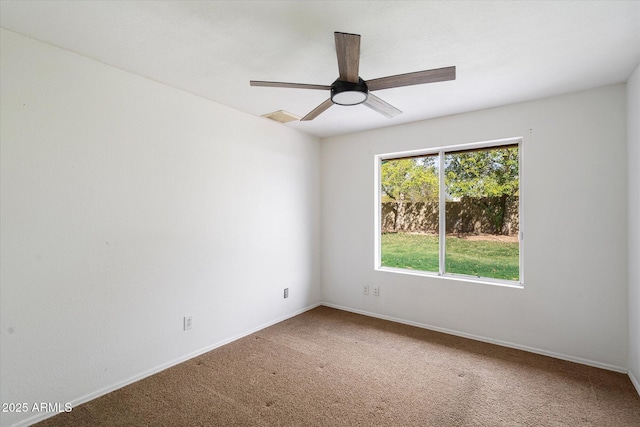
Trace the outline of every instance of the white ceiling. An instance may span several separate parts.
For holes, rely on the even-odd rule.
[[[640,60],[640,1],[441,1],[83,1],[0,1],[0,23],[4,28],[54,45],[257,116],[282,109],[302,117],[329,97],[328,92],[314,90],[249,87],[249,79],[330,85],[338,76],[333,31],[361,34],[360,76],[366,80],[384,76],[456,65],[458,78],[454,81],[382,90],[374,93],[405,113],[390,120],[364,106],[342,107],[335,105],[311,122],[292,122],[282,125],[323,137],[464,112],[626,81]]]

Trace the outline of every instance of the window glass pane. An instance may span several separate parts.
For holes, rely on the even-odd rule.
[[[383,160],[380,170],[381,192],[381,266],[401,268],[433,272],[439,272],[439,164],[438,155],[429,155],[420,157],[388,160]]]
[[[449,153],[445,155],[446,240],[445,253],[445,272],[481,277],[511,280],[519,280],[519,244],[518,240],[519,224],[519,181],[518,146],[509,146],[488,149],[470,150],[457,153]]]

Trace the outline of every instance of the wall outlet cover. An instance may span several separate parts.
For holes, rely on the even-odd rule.
[[[192,329],[192,316],[190,315],[186,316],[185,316],[183,320],[183,327],[185,331],[188,330]]]

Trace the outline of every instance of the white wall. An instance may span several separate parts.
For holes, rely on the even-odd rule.
[[[320,303],[319,140],[264,119],[256,118],[68,52],[3,30],[1,36],[1,333],[1,402],[78,402],[195,354]],[[1,425],[9,425],[39,414],[2,414]],[[182,331],[183,315],[193,315],[193,330]],[[290,287],[290,298],[282,299],[284,287]]]
[[[627,113],[628,181],[629,185],[628,190],[628,253],[629,267],[628,271],[629,291],[629,374],[636,388],[640,394],[640,224],[638,220],[640,216],[640,88],[640,66],[638,66],[627,83]]]
[[[326,139],[322,147],[323,201],[323,300],[334,306],[457,333],[625,372],[627,367],[628,320],[626,243],[627,223],[626,118],[625,85],[615,85],[577,93],[492,109]],[[524,289],[378,271],[374,271],[374,154],[523,136],[522,186],[524,201]],[[380,286],[380,296],[362,295],[363,284]]]

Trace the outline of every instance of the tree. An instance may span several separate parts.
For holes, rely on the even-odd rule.
[[[436,166],[437,156],[426,156],[424,157],[383,161],[381,169],[381,186],[383,197],[393,202],[395,207],[394,230],[399,232],[404,223],[405,206],[407,202],[426,202],[438,199],[438,172]]]
[[[518,149],[517,145],[501,148],[483,149],[445,155],[445,181],[447,195],[452,198],[460,198],[467,197],[484,200],[485,208],[492,219],[496,230],[501,234],[509,234],[505,227],[505,215],[509,197],[518,195],[519,187],[519,172]],[[498,204],[487,203],[486,198],[498,198]]]

